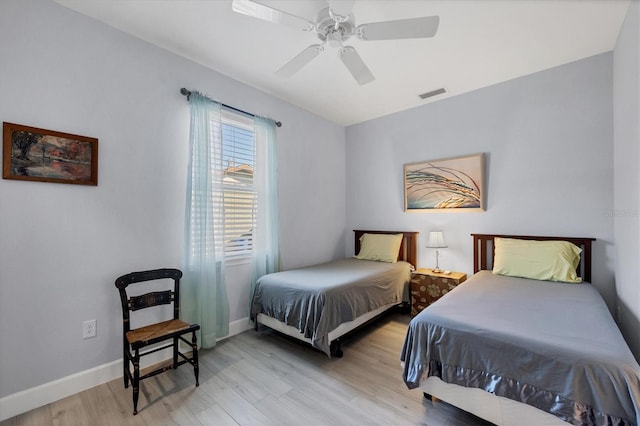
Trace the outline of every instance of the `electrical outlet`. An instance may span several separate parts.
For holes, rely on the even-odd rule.
[[[97,332],[97,323],[95,319],[92,320],[84,321],[82,325],[82,338],[85,339],[95,337]]]

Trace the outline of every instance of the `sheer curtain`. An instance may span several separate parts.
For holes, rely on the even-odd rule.
[[[221,121],[221,105],[193,91],[189,98],[191,115],[190,126],[190,152],[185,219],[185,234],[183,268],[183,277],[181,287],[181,312],[186,321],[201,324],[200,345],[205,348],[215,346],[217,338],[228,335],[229,331],[229,307],[226,289],[224,267],[224,246],[223,171]]]
[[[256,165],[254,173],[254,179],[257,196],[257,203],[255,217],[256,224],[253,234],[253,247],[251,267],[251,287],[250,296],[253,295],[256,280],[267,273],[280,271],[279,226],[278,193],[277,188],[276,133],[275,125],[272,120],[256,116],[254,121],[256,145]]]

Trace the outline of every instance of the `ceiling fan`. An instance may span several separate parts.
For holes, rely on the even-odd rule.
[[[322,43],[310,45],[279,69],[275,74],[287,78],[293,75],[324,51],[326,45],[338,48],[339,57],[357,82],[362,85],[372,82],[375,78],[354,47],[342,44],[354,35],[364,41],[422,38],[430,38],[436,34],[439,23],[439,16],[434,16],[413,18],[363,24],[356,26],[352,10],[354,0],[328,0],[328,7],[321,10],[318,14],[314,23],[308,20],[257,2],[252,0],[233,0],[232,7],[233,11],[267,21],[285,25],[307,32],[313,32]]]

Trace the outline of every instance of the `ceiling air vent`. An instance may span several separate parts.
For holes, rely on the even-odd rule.
[[[442,88],[440,88],[435,90],[418,95],[421,99],[427,99],[427,98],[446,93],[446,89]]]

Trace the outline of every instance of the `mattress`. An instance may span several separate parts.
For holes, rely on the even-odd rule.
[[[330,356],[330,342],[328,334],[342,324],[387,305],[401,303],[406,299],[407,287],[411,274],[411,264],[404,262],[388,263],[348,258],[302,268],[265,275],[257,281],[251,303],[251,319],[254,320],[258,314],[264,314],[289,326],[294,327],[318,349]]]
[[[426,377],[435,376],[447,383],[479,389],[536,407],[572,424],[596,424],[631,425],[639,423],[640,369],[597,290],[589,284],[569,284],[499,276],[487,271],[481,271],[419,314],[410,323],[401,356],[404,365],[403,378],[409,388],[417,388]]]

